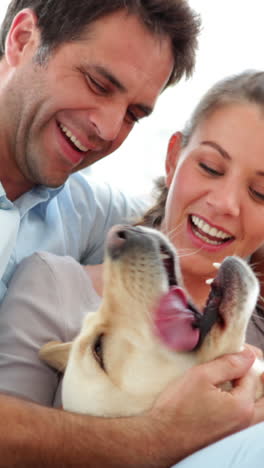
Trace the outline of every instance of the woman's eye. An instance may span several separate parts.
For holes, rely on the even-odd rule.
[[[250,187],[250,192],[254,199],[258,200],[256,201],[264,202],[264,193],[261,193],[251,188]]]
[[[93,354],[95,358],[99,364],[102,369],[104,369],[103,352],[103,339],[104,335],[102,334],[100,334],[95,340],[93,346]]]
[[[223,172],[218,171],[213,168],[202,162],[199,162],[199,166],[207,173],[211,175],[218,176],[222,176],[223,174]]]

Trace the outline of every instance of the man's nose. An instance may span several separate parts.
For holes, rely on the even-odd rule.
[[[126,113],[126,109],[122,104],[117,105],[113,105],[109,104],[108,106],[104,106],[104,108],[98,109],[91,115],[91,120],[96,129],[96,131],[100,139],[107,141],[114,141],[118,136],[121,130],[125,117]]]

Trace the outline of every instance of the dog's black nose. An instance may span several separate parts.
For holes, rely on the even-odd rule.
[[[124,228],[116,231],[116,236],[117,238],[125,241],[128,237],[128,231]]]
[[[120,255],[127,240],[128,236],[128,232],[127,232],[129,228],[123,225],[118,225],[113,227],[112,227],[108,233],[106,241],[106,246],[108,251],[112,258],[118,258]]]
[[[131,228],[130,226],[122,225],[116,225],[111,228],[108,233],[107,238],[107,244],[121,245],[122,243],[126,241],[129,236],[128,232]]]
[[[130,247],[137,245],[142,242],[142,238],[144,238],[143,232],[139,228],[127,225],[117,225],[112,227],[109,232],[107,236],[106,243],[106,248],[112,259],[116,259],[126,250]]]

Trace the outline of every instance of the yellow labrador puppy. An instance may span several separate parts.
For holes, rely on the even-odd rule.
[[[62,397],[64,409],[93,415],[112,416],[122,416],[136,414],[151,407],[160,392],[174,379],[180,376],[190,367],[213,359],[225,353],[240,351],[244,343],[246,329],[251,315],[254,310],[259,292],[259,285],[250,267],[241,259],[234,257],[227,257],[221,265],[213,282],[211,291],[203,315],[199,312],[182,287],[182,282],[175,250],[167,238],[158,231],[143,227],[115,226],[109,233],[107,238],[104,268],[104,290],[102,304],[98,311],[88,314],[78,335],[72,343],[49,342],[40,350],[40,357],[52,366],[65,372],[63,380]],[[257,397],[264,393],[260,380]],[[263,372],[264,367],[262,363],[257,372]]]

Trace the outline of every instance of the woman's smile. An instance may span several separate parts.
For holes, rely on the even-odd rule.
[[[222,229],[220,229],[207,221],[206,222],[204,218],[194,214],[188,216],[187,223],[187,234],[196,247],[199,247],[206,250],[214,252],[220,250],[228,245],[233,242],[235,238]]]

